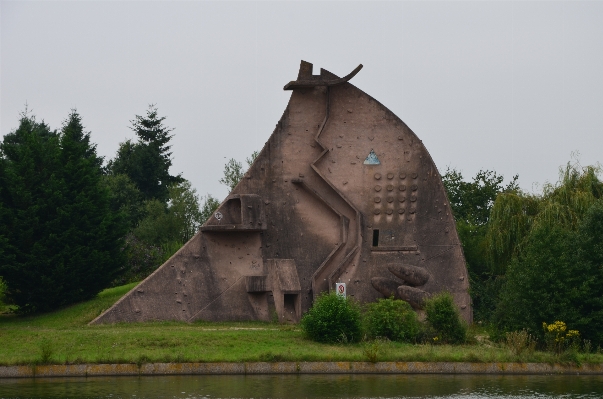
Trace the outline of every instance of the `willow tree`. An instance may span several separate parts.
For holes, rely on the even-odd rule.
[[[549,228],[561,226],[565,229],[575,230],[588,209],[603,197],[603,184],[597,176],[601,171],[600,167],[588,166],[583,168],[577,164],[572,165],[568,163],[560,172],[560,180],[555,184],[548,184],[544,186],[542,195],[525,194],[519,191],[500,193],[493,205],[486,237],[490,262],[494,271],[499,274],[504,274],[507,266],[524,244],[531,231],[540,227]]]
[[[583,167],[568,164],[562,171],[559,183],[545,186],[542,195],[537,196],[518,193],[500,195],[494,204],[487,236],[492,264],[505,277],[495,318],[500,327],[507,330],[529,329],[533,334],[542,335],[542,322],[565,321],[571,329],[579,329],[583,336],[596,344],[603,343],[603,239],[603,184],[598,177],[600,169],[596,167]]]

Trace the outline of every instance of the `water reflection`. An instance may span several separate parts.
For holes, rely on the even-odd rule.
[[[261,376],[168,376],[146,377],[102,377],[80,378],[16,379],[0,380],[0,398],[134,398],[138,399],[149,398],[456,398],[470,399],[487,398],[603,398],[603,376],[476,376],[454,375],[265,375]]]

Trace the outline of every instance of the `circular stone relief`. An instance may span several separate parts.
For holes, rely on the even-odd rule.
[[[374,177],[376,180],[380,180],[382,176],[381,175],[380,173],[376,173],[375,172]]]
[[[411,186],[412,191],[416,191],[418,189],[418,185],[414,184]]]
[[[406,178],[406,174],[404,173],[400,173],[399,176],[400,179],[404,179]]]
[[[405,196],[399,196],[398,199],[398,201],[402,203],[403,202],[407,199],[406,198]]]
[[[400,214],[404,214],[405,213],[405,209],[402,208],[398,210],[399,215]]]
[[[412,195],[410,199],[411,202],[415,202],[417,199],[417,197],[416,196]]]
[[[388,191],[392,191],[394,187],[393,185],[387,185],[387,189]]]
[[[381,198],[379,197],[375,197],[374,200],[375,203],[379,203],[381,202]]]
[[[378,209],[376,209],[372,212],[376,215],[379,215],[381,211]]]
[[[382,187],[380,185],[376,185],[374,189],[378,192],[381,191]]]
[[[400,185],[399,188],[400,191],[405,191],[406,189],[406,185]]]
[[[415,179],[419,176],[418,175],[417,173],[412,173],[412,178]]]
[[[387,209],[386,212],[389,216],[390,215],[393,213],[393,210],[391,209]]]
[[[394,174],[392,173],[388,173],[387,176],[387,178],[391,180],[392,178],[393,180]]]
[[[387,202],[390,203],[391,203],[395,200],[394,199],[392,196],[388,196],[387,198]]]

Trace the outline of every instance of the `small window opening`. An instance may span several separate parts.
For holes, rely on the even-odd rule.
[[[377,247],[379,242],[379,231],[380,230],[376,229],[374,230],[373,231],[373,247]]]

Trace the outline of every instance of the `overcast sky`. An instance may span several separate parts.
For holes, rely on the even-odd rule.
[[[225,163],[231,156],[241,161],[264,145],[281,116],[291,93],[281,88],[296,77],[301,59],[314,63],[316,74],[321,67],[343,77],[361,62],[365,67],[351,82],[393,111],[421,138],[441,171],[453,166],[469,178],[483,168],[493,170],[508,178],[517,173],[522,189],[538,192],[545,181],[556,182],[559,167],[570,161],[571,152],[579,151],[582,166],[603,161],[603,1],[427,1],[371,2],[242,2],[0,1],[0,133],[4,135],[15,129],[26,103],[36,116],[58,129],[73,107],[77,109],[98,148],[99,154],[112,159],[121,141],[135,136],[128,126],[135,115],[144,115],[149,104],[156,104],[167,125],[174,128],[172,173],[182,173],[202,195],[210,193],[222,200],[228,191],[218,183]]]

